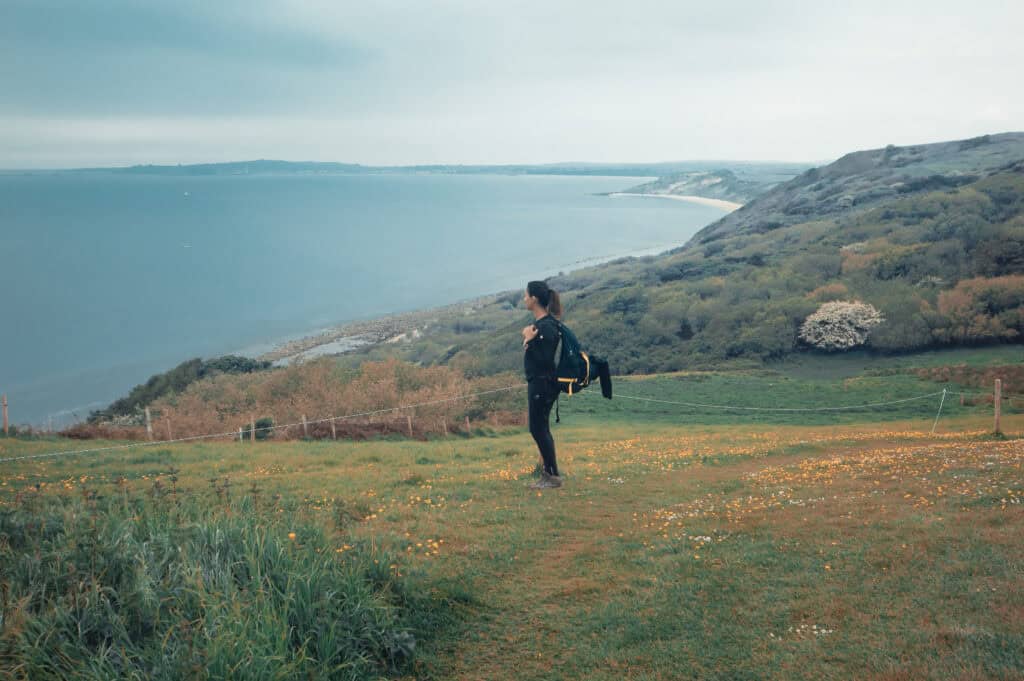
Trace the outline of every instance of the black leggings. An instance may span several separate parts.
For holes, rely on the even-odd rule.
[[[544,470],[551,475],[558,475],[554,440],[551,433],[549,423],[549,415],[558,395],[559,387],[554,379],[541,379],[529,380],[528,385],[529,408],[528,412],[530,432],[537,444],[544,463]]]

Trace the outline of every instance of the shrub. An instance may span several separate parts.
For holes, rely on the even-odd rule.
[[[255,420],[255,439],[260,440],[264,440],[268,439],[273,431],[273,419],[269,417],[263,417]],[[251,424],[244,427],[242,433],[243,439],[248,440],[252,437],[252,427]]]
[[[806,294],[806,298],[816,301],[823,302],[838,300],[849,295],[847,287],[842,282],[834,282],[821,286]]]
[[[637,318],[647,312],[649,306],[647,294],[639,287],[633,287],[621,291],[613,296],[611,300],[605,305],[605,312],[612,314],[622,314],[630,317]]]
[[[977,278],[960,281],[952,290],[940,292],[938,299],[938,311],[943,319],[942,326],[936,330],[936,338],[943,342],[973,343],[1009,340],[1019,337],[1024,329],[1024,275],[1013,275],[993,278]]]
[[[806,318],[799,331],[799,339],[811,346],[822,350],[833,351],[847,350],[865,344],[873,328],[884,321],[882,315],[871,305],[859,302],[834,301],[822,304],[817,311]]]
[[[139,416],[142,409],[162,397],[167,397],[181,393],[190,385],[204,378],[220,374],[247,374],[267,370],[272,366],[270,362],[232,355],[228,355],[205,361],[198,357],[183,362],[173,369],[150,377],[146,383],[134,387],[126,397],[117,400],[105,409],[92,412],[87,420],[92,424],[114,420],[119,416]]]
[[[911,297],[904,297],[886,302],[882,307],[885,319],[871,334],[870,345],[879,350],[890,352],[902,352],[924,348],[933,343],[932,329],[929,323],[929,305],[920,299]]]

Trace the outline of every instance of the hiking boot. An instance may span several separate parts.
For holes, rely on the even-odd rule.
[[[553,476],[545,472],[541,475],[541,479],[527,486],[531,489],[547,489],[558,488],[562,486],[562,479],[558,476]]]
[[[541,469],[538,479],[528,484],[527,487],[531,489],[541,489],[548,488],[548,482],[551,476],[545,471]]]

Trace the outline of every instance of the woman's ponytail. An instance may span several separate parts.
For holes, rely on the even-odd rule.
[[[547,308],[548,312],[553,316],[560,319],[562,315],[562,307],[559,295],[556,290],[550,289],[550,297]]]

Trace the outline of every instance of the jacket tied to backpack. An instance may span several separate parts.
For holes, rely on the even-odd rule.
[[[612,388],[609,365],[606,360],[583,349],[574,333],[561,322],[556,320],[561,338],[561,350],[556,375],[560,391],[559,395],[564,392],[571,396],[590,385],[595,378],[600,382],[602,395],[608,399],[612,399]],[[556,402],[556,422],[560,422],[560,416]]]

